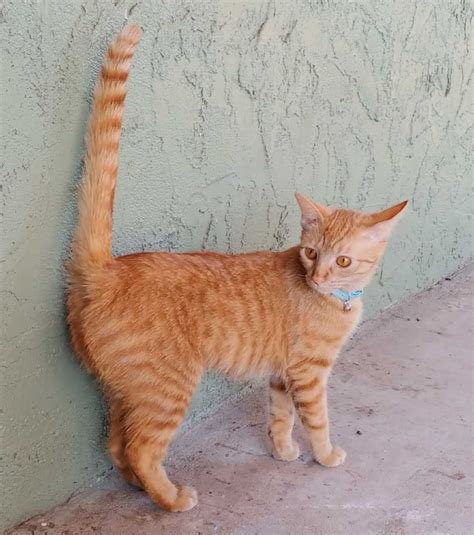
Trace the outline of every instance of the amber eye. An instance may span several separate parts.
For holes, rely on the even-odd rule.
[[[339,256],[338,258],[337,256],[336,263],[341,267],[345,267],[343,268],[350,266],[352,261],[351,260],[349,257],[343,256]]]
[[[314,260],[317,256],[317,252],[315,249],[309,248],[305,248],[305,253],[306,257],[312,260]]]

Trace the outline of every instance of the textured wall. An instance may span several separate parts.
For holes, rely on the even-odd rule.
[[[4,1],[1,5],[2,59],[2,294],[1,415],[2,448],[0,498],[6,524],[66,498],[73,489],[92,480],[106,468],[101,405],[90,380],[79,370],[69,350],[63,322],[63,260],[66,256],[75,207],[74,189],[81,170],[82,140],[91,92],[105,47],[128,15],[145,29],[132,74],[125,120],[115,220],[115,251],[207,249],[230,251],[285,247],[296,242],[299,232],[293,192],[299,190],[323,202],[366,210],[377,209],[408,197],[412,203],[366,300],[369,315],[457,269],[471,256],[470,226],[471,74],[469,30],[472,13],[467,1],[443,0],[318,0],[203,0],[185,1],[95,0]],[[200,412],[229,391],[225,383],[215,378],[206,382],[194,409]]]

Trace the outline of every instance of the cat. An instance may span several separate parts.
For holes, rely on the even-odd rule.
[[[296,193],[302,225],[300,244],[282,252],[259,252],[231,255],[210,252],[176,253],[140,253],[114,258],[111,253],[113,199],[118,166],[118,151],[127,80],[133,54],[142,34],[136,25],[127,25],[109,48],[97,84],[87,136],[84,172],[78,200],[78,221],[68,265],[67,318],[73,349],[87,370],[94,375],[102,388],[110,410],[109,452],[113,463],[127,481],[146,490],[151,499],[166,511],[187,511],[197,504],[197,492],[190,486],[177,486],[168,479],[163,463],[169,445],[205,369],[216,369],[234,378],[269,376],[270,418],[268,428],[274,457],[287,462],[299,457],[299,446],[291,437],[296,411],[308,434],[316,462],[331,468],[343,463],[347,454],[330,442],[326,392],[328,377],[339,351],[359,322],[363,306],[358,292],[370,281],[384,252],[391,231],[405,209],[407,201],[380,212],[370,214],[326,207]]]

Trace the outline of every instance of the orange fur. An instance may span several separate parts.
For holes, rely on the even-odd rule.
[[[111,421],[109,452],[117,468],[129,482],[143,487],[157,504],[170,511],[185,511],[197,503],[196,491],[190,487],[177,487],[169,480],[163,466],[164,456],[204,370],[214,368],[234,377],[244,378],[264,374],[271,377],[269,434],[273,441],[273,455],[280,460],[295,460],[300,450],[291,436],[296,410],[310,437],[315,459],[325,466],[336,466],[344,461],[345,451],[331,445],[326,398],[326,382],[339,350],[360,319],[363,304],[357,299],[351,311],[344,311],[341,302],[330,294],[335,287],[349,290],[363,287],[371,278],[382,255],[392,227],[406,202],[376,215],[327,208],[297,194],[302,214],[301,245],[280,253],[264,252],[236,255],[209,253],[144,253],[115,258],[111,256],[112,206],[117,170],[118,147],[125,96],[125,83],[140,33],[136,26],[127,26],[109,48],[95,94],[88,134],[85,170],[79,201],[79,218],[69,265],[68,320],[74,350],[88,370],[96,376],[110,405]],[[340,254],[351,258],[351,266],[342,269],[335,261]]]

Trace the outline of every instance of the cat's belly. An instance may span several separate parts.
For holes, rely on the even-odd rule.
[[[231,329],[219,337],[210,337],[202,342],[201,349],[205,366],[211,369],[218,370],[231,377],[242,379],[269,374],[281,368],[286,356],[280,336],[267,337],[261,334],[251,333]]]

